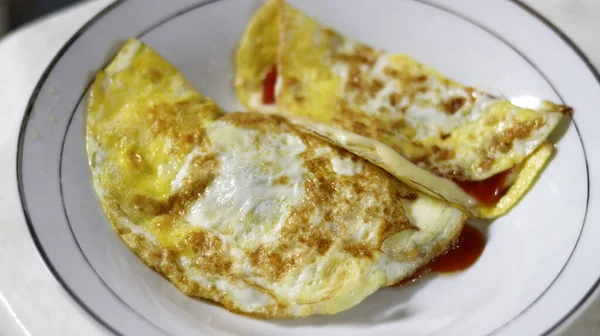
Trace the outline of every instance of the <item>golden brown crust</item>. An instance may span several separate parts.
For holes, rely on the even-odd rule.
[[[455,113],[461,109],[465,104],[467,101],[467,99],[463,97],[453,97],[443,103],[442,107],[444,112],[451,115]]]
[[[543,119],[540,117],[532,120],[528,120],[524,122],[516,122],[509,128],[494,136],[492,140],[491,151],[499,151],[503,153],[506,153],[512,149],[515,140],[523,140],[528,138],[533,131],[538,129],[542,127],[544,123]]]
[[[140,234],[131,233],[120,234],[121,238],[138,257],[148,266],[170,281],[181,291],[185,294],[191,297],[202,298],[210,300],[217,304],[222,305],[229,310],[236,313],[251,316],[263,318],[273,318],[292,317],[287,310],[287,306],[282,304],[275,304],[267,310],[250,313],[240,310],[235,303],[230,299],[216,291],[214,287],[208,288],[201,286],[196,282],[189,279],[177,262],[177,258],[175,253],[160,247]],[[114,226],[113,226],[118,233],[123,228]],[[256,290],[262,291],[261,287],[255,287]]]
[[[199,270],[208,275],[226,276],[231,274],[233,268],[233,264],[230,258],[225,252],[223,248],[221,239],[214,235],[204,230],[197,230],[188,233],[179,242],[176,248],[180,255],[188,254],[193,255],[192,265]]]
[[[176,192],[165,200],[157,200],[145,195],[132,195],[131,203],[136,210],[147,216],[172,215],[183,215],[190,203],[195,200],[204,193],[204,191],[210,182],[214,179],[216,171],[218,167],[218,162],[214,155],[197,156],[192,162],[190,169],[190,176],[187,177],[182,187]]]

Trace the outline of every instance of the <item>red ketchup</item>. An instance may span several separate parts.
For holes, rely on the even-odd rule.
[[[263,91],[262,102],[267,105],[275,103],[275,86],[277,78],[277,69],[274,65],[269,72],[268,72],[263,80]]]
[[[394,285],[398,287],[409,284],[414,282],[426,274],[431,272],[448,273],[465,270],[475,263],[482,253],[485,247],[486,241],[482,233],[477,229],[466,223],[455,245],[443,254],[437,257],[421,268],[412,276]]]
[[[480,203],[484,205],[494,205],[499,201],[504,194],[506,188],[505,183],[508,176],[511,172],[511,169],[510,169],[492,176],[484,180],[478,181],[453,181],[457,184],[468,194],[475,198]]]

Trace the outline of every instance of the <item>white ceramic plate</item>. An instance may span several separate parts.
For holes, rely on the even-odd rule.
[[[334,316],[319,316],[297,320],[262,320],[236,315],[205,301],[188,298],[138,260],[112,231],[99,206],[92,188],[84,145],[84,96],[96,70],[104,66],[128,37],[138,37],[153,47],[184,73],[199,89],[229,111],[240,107],[232,90],[233,52],[246,23],[262,1],[254,0],[197,1],[129,0],[116,3],[97,15],[66,44],[45,72],[33,94],[22,125],[18,151],[18,178],[23,207],[33,239],[50,270],[81,307],[109,330],[119,335],[232,335],[335,335],[375,333],[379,335],[533,335],[554,333],[584,307],[597,286],[600,275],[599,245],[596,240],[600,235],[600,190],[594,177],[600,169],[600,152],[588,149],[600,148],[599,132],[600,86],[587,61],[562,34],[522,4],[506,1],[402,1],[388,0],[368,1],[354,0],[298,0],[290,2],[328,25],[379,48],[409,54],[464,83],[499,90],[521,105],[535,104],[541,97],[571,105],[575,110],[574,121],[565,123],[554,139],[559,140],[557,154],[524,200],[512,212],[489,225],[481,224],[489,241],[480,260],[467,271],[451,276],[433,276],[406,288],[381,290],[356,307]]]

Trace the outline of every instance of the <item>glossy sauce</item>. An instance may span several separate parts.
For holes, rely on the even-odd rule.
[[[275,88],[277,77],[277,69],[274,65],[269,72],[268,72],[263,80],[263,91],[262,100],[263,104],[267,105],[275,103]]]
[[[457,184],[467,193],[476,199],[483,205],[494,205],[503,197],[506,190],[506,183],[507,176],[511,174],[512,168],[480,181],[453,181]]]
[[[413,276],[394,285],[394,287],[400,287],[414,282],[426,274],[433,272],[444,273],[450,273],[465,270],[475,263],[484,250],[486,241],[484,236],[479,230],[468,224],[466,224],[461,232],[457,241],[453,247],[418,270]]]

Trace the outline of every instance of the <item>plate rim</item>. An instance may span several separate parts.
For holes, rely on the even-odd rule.
[[[21,209],[26,222],[29,235],[33,242],[36,248],[36,252],[47,270],[55,280],[59,283],[61,288],[77,303],[77,305],[95,321],[107,330],[116,335],[123,336],[122,334],[92,311],[70,287],[58,272],[42,246],[33,226],[26,200],[25,195],[22,172],[23,149],[27,124],[32,113],[34,104],[44,84],[55,66],[73,43],[88,29],[96,22],[116,8],[128,0],[116,0],[109,4],[93,16],[80,27],[61,47],[48,64],[37,82],[28,100],[20,125],[17,144],[16,157],[16,173],[18,190]]]
[[[118,0],[109,4],[97,13],[76,31],[65,43],[49,62],[32,91],[25,109],[19,130],[16,155],[16,169],[17,181],[20,203],[30,236],[34,243],[37,253],[52,276],[78,305],[97,322],[111,332],[117,335],[122,335],[121,333],[90,309],[69,286],[56,269],[45,251],[37,234],[29,213],[24,190],[22,171],[23,149],[25,141],[25,132],[35,103],[45,82],[57,63],[64,55],[72,44],[76,42],[92,25],[124,3],[129,2],[128,0]],[[537,11],[520,0],[509,0],[553,32],[558,37],[570,48],[585,65],[598,84],[600,84],[600,72],[594,67],[589,59],[573,41],[559,28]],[[550,335],[562,327],[566,327],[574,317],[579,316],[587,305],[600,293],[600,276],[579,300],[562,318],[558,320],[541,335]],[[552,282],[537,299],[528,305],[525,309],[505,323],[498,329],[491,332],[492,334],[498,331],[532,307],[539,298],[543,297],[552,285]],[[425,0],[412,0],[446,11],[472,23],[475,23],[463,16],[433,2]],[[167,16],[143,31],[142,35],[163,23],[182,13]],[[589,179],[590,173],[584,142],[581,138],[581,143],[584,148],[584,155],[586,155],[586,169],[588,176],[588,191],[587,200],[589,205],[590,185]],[[556,278],[560,275],[570,260],[570,255]],[[202,1],[202,5],[211,3],[218,0]],[[572,255],[583,230],[583,228],[571,253]],[[491,34],[488,29],[476,24],[480,28]],[[577,126],[572,118],[574,125],[579,133]],[[188,11],[187,7],[182,12]]]
[[[575,43],[571,38],[553,23],[539,12],[521,0],[509,0],[515,4],[535,19],[542,23],[545,27],[549,29],[567,45],[577,56],[584,64],[600,86],[600,69],[596,68],[585,54]],[[561,329],[565,328],[573,322],[576,317],[580,316],[600,293],[600,274],[597,279],[579,300],[563,317],[558,320],[548,329],[542,335],[550,335]],[[586,172],[588,176],[588,190],[586,211],[584,219],[584,226],[588,216],[589,202],[591,193],[590,172],[587,155],[585,148],[585,144],[581,138],[581,142],[586,161]],[[571,255],[559,273],[556,278],[563,272],[575,250],[583,232],[583,226],[572,252]],[[576,127],[578,134],[582,137],[575,120],[571,117],[573,124]],[[538,299],[542,297],[551,286],[551,285],[542,294]],[[528,308],[535,304],[536,299]]]

